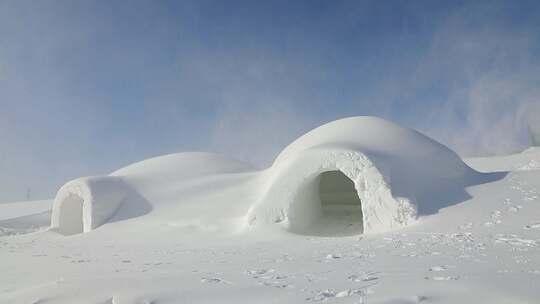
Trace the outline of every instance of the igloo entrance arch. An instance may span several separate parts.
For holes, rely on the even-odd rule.
[[[388,168],[384,162],[377,161],[378,166],[366,155],[358,151],[320,148],[304,151],[298,155],[278,159],[268,173],[273,175],[265,193],[258,202],[251,207],[247,216],[247,224],[251,226],[268,223],[278,223],[291,232],[308,235],[341,236],[383,232],[408,225],[416,219],[416,207],[408,198],[393,196]]]
[[[58,232],[64,235],[71,235],[81,233],[83,232],[83,210],[84,200],[80,197],[76,195],[72,194],[64,199],[61,203],[59,219]]]
[[[126,197],[128,189],[120,178],[113,176],[105,176],[103,177],[85,177],[74,180],[67,183],[61,187],[57,194],[53,205],[51,217],[51,228],[65,235],[71,235],[81,233],[88,232],[105,223],[114,215]]]
[[[322,172],[303,185],[297,194],[290,208],[288,216],[288,229],[293,232],[304,234],[327,235],[353,235],[363,233],[363,224],[362,203],[356,190],[355,183],[342,172],[338,170],[331,170]]]
[[[345,230],[358,233],[363,233],[362,205],[361,200],[356,191],[354,182],[339,170],[334,171],[329,171],[321,173],[318,178],[319,188],[319,197],[321,208],[323,225],[337,225],[339,227],[344,226]]]

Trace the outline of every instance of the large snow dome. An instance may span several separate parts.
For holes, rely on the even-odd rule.
[[[156,210],[165,207],[167,217],[204,217],[208,220],[238,226],[248,230],[270,225],[283,228],[294,233],[325,235],[346,235],[389,231],[414,223],[418,217],[437,212],[440,208],[464,201],[469,197],[464,189],[481,175],[465,165],[458,155],[443,145],[415,131],[375,117],[352,117],[331,122],[315,129],[300,137],[280,153],[270,168],[258,171],[244,163],[207,153],[180,153],[152,159],[121,169],[108,176],[77,179],[63,186],[55,199],[52,217],[52,227],[65,234],[89,231],[113,219],[152,215]],[[136,208],[144,208],[145,212],[137,212]],[[121,215],[126,212],[132,216]]]
[[[336,229],[349,229],[353,233],[382,232],[405,226],[413,222],[419,215],[426,214],[447,204],[446,198],[461,196],[465,184],[478,174],[464,163],[457,154],[441,144],[415,131],[375,117],[352,117],[328,123],[305,134],[283,150],[267,173],[268,183],[260,198],[249,211],[248,222],[252,225],[259,223],[283,223],[291,232],[310,233],[320,228],[334,235]],[[356,217],[356,221],[351,220],[351,216]]]

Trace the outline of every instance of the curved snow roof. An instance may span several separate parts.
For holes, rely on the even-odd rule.
[[[192,178],[216,174],[231,173],[250,171],[255,170],[250,164],[222,156],[217,154],[204,152],[185,152],[181,153],[177,153],[160,156],[148,159],[135,163],[114,171],[111,175],[116,176],[136,177],[166,179],[168,180],[172,179],[176,180]]]
[[[300,137],[288,146],[279,154],[274,163],[274,165],[294,157],[306,150],[324,147],[339,147],[345,149],[359,151],[366,155],[379,158],[392,159],[405,165],[415,166],[420,163],[429,163],[429,166],[416,166],[415,171],[428,170],[439,176],[443,175],[450,177],[465,174],[471,170],[454,151],[415,130],[404,127],[377,117],[364,116],[341,119],[325,124],[311,131]]]

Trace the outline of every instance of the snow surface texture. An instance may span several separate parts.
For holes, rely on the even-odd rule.
[[[277,158],[271,168],[257,172],[245,164],[207,153],[180,153],[152,159],[118,170],[110,176],[83,178],[70,182],[61,189],[56,197],[52,214],[52,227],[63,234],[70,234],[90,231],[109,221],[114,216],[128,218],[145,214],[168,201],[181,209],[186,193],[177,190],[183,186],[199,181],[199,187],[219,189],[214,179],[226,175],[232,180],[249,170],[257,191],[243,222],[237,224],[245,228],[276,223],[290,231],[305,234],[350,234],[382,232],[393,230],[413,223],[419,215],[424,215],[456,202],[462,201],[465,196],[464,188],[475,180],[482,179],[482,175],[471,169],[451,150],[417,132],[374,117],[354,117],[336,121],[322,126],[301,137],[286,148]],[[341,217],[330,215],[329,208],[338,208],[337,204],[324,208],[320,198],[321,174],[332,171],[341,172],[354,183],[354,191],[360,202],[361,213],[358,219],[347,218],[345,211]],[[445,192],[450,201],[433,202],[432,197]],[[187,208],[177,212],[199,217]],[[137,212],[136,205],[146,208],[145,212]],[[327,195],[348,195],[343,192]],[[348,207],[341,204],[343,210]],[[217,214],[222,219],[224,214]]]
[[[442,186],[427,180],[430,190],[413,191],[417,198],[396,187],[397,169],[390,160],[402,150],[415,149],[409,156],[424,150],[416,145],[395,144],[396,149],[376,156],[373,149],[352,149],[367,158],[387,184],[394,199],[400,197],[408,199],[417,211],[416,223],[385,232],[361,234],[363,213],[359,206],[366,203],[359,198],[353,201],[359,185],[350,179],[355,174],[333,170],[349,166],[350,152],[344,152],[343,160],[332,160],[325,168],[332,169],[312,178],[304,172],[317,172],[320,165],[304,164],[293,155],[306,160],[323,158],[339,150],[336,139],[331,148],[302,145],[305,149],[286,149],[270,169],[259,171],[245,164],[207,153],[182,153],[155,158],[129,166],[101,179],[121,180],[126,192],[116,211],[105,223],[90,232],[65,235],[49,230],[52,201],[23,202],[0,204],[0,303],[89,303],[93,304],[172,303],[453,303],[538,303],[540,275],[540,170],[532,165],[540,161],[540,149],[534,148],[514,155],[464,160],[468,165],[485,173],[476,173],[451,156],[457,170],[446,171],[437,155],[424,154],[412,172],[410,184],[419,188],[429,172],[447,172]],[[270,194],[283,178],[293,182],[298,178],[308,191],[297,191],[299,195],[313,195],[322,204],[309,210],[316,216],[297,219],[292,217],[305,200],[296,201],[293,195],[288,203],[269,202]],[[265,214],[271,222],[282,211],[268,211],[266,205],[275,205],[285,212],[281,222],[264,224]],[[63,193],[75,193],[74,202],[88,200],[83,186],[81,191],[63,189]],[[295,177],[286,174],[291,167],[307,170]],[[248,224],[249,215],[260,215],[252,226]],[[375,142],[384,142],[372,130],[370,134]],[[84,229],[82,214],[76,228]],[[349,200],[354,202],[344,207],[339,204]],[[384,168],[380,160],[390,164]],[[346,223],[354,218],[352,227]]]

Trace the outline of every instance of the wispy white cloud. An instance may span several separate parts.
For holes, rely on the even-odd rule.
[[[466,155],[474,155],[506,153],[518,150],[530,144],[526,126],[537,124],[540,118],[540,64],[538,50],[540,39],[535,29],[510,27],[496,21],[504,7],[484,5],[464,8],[451,15],[435,33],[431,43],[430,51],[422,61],[415,75],[415,87],[423,87],[435,86],[434,82],[441,82],[447,94],[441,97],[440,106],[431,112],[425,123],[418,124],[420,128]]]

